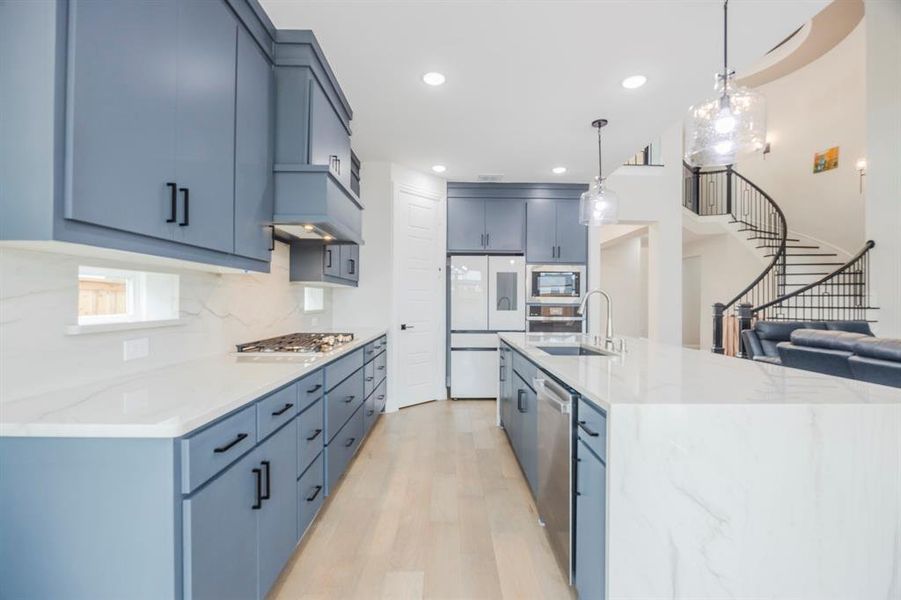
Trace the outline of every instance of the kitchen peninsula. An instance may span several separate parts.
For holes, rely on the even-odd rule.
[[[600,439],[592,454],[606,470],[606,517],[590,513],[604,511],[603,500],[587,507],[580,503],[593,478],[580,476],[586,463],[576,451],[575,582],[585,596],[579,579],[606,572],[606,598],[718,597],[841,598],[896,598],[901,596],[901,393],[897,389],[712,354],[639,339],[627,339],[625,355],[599,355],[588,336],[503,333],[501,339],[501,390],[498,415],[510,434],[520,413],[533,411],[530,399],[545,378],[564,384],[580,401],[574,402],[573,445],[580,451]],[[586,556],[577,535],[597,517],[599,534],[607,537],[597,551],[596,563],[581,567]],[[528,451],[516,453],[528,476]],[[553,355],[541,348],[566,350],[574,355]],[[505,381],[513,380],[512,391],[505,393]]]

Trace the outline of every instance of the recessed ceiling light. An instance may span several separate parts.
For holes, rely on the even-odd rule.
[[[646,83],[647,79],[644,75],[634,75],[626,78],[622,81],[622,87],[629,89],[634,89],[638,88],[642,86]]]
[[[559,167],[554,167],[552,170],[553,173],[558,175],[563,174],[567,171],[566,167],[558,166]]]
[[[437,173],[444,173],[446,170],[446,166],[442,165],[435,165],[431,167],[434,172]]]
[[[326,234],[322,236],[322,239],[326,241],[329,241],[333,239],[333,236],[329,235],[330,234]]]
[[[427,84],[431,86],[439,86],[445,83],[446,79],[445,75],[441,73],[437,72],[429,72],[422,75],[422,80]]]
[[[307,224],[303,226],[303,229],[308,232],[310,232],[314,230],[314,226],[312,225]]]

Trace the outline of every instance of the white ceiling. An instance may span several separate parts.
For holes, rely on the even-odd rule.
[[[434,164],[446,164],[448,180],[473,180],[480,174],[502,174],[505,181],[589,181],[596,171],[596,136],[589,123],[596,117],[609,118],[604,145],[605,171],[620,164],[683,115],[689,105],[712,93],[713,74],[722,64],[722,3],[708,0],[561,0],[509,1],[260,0],[278,29],[313,29],[353,108],[353,147],[362,160],[388,160],[426,171]],[[730,5],[730,64],[739,70],[748,67],[827,4],[827,0],[731,0]],[[440,71],[447,76],[447,84],[434,89],[420,81],[423,72]],[[637,90],[622,89],[620,81],[631,74],[646,74],[649,83]],[[552,175],[549,169],[560,164],[569,168],[564,176]]]

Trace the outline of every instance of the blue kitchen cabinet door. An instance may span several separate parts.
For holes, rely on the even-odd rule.
[[[520,199],[486,199],[485,204],[485,237],[486,248],[490,251],[515,252],[522,252],[525,247],[525,202]]]
[[[331,244],[325,246],[323,250],[323,274],[335,277],[341,277],[341,245],[337,244]]]
[[[313,165],[328,166],[333,175],[349,190],[351,177],[350,138],[342,120],[336,112],[324,91],[315,79],[310,80],[309,163]]]
[[[257,599],[258,589],[258,552],[257,543],[258,527],[257,492],[257,477],[262,477],[262,471],[257,454],[254,450],[183,502],[184,597],[188,600],[235,598]]]
[[[577,444],[576,490],[575,553],[575,581],[580,600],[603,600],[605,596],[605,547],[606,533],[605,528],[606,506],[606,465],[581,440]]]
[[[454,197],[447,200],[447,247],[450,252],[460,252],[483,251],[485,240],[485,200],[480,198],[458,198]]]
[[[175,240],[185,244],[230,253],[234,251],[234,217],[235,110],[237,21],[223,0],[183,0],[178,3],[177,50],[176,172],[179,194]]]
[[[537,394],[530,387],[526,387],[524,401],[525,411],[522,415],[521,443],[522,451],[522,465],[533,496],[537,498],[538,492],[538,447],[537,414],[538,410],[537,401]]]
[[[526,260],[530,263],[556,263],[557,229],[556,221],[557,217],[556,200],[540,198],[538,199],[528,199],[526,207],[526,221],[527,225],[526,242]]]
[[[587,263],[587,227],[579,222],[579,202],[572,200],[558,200],[556,202],[556,229],[557,251],[556,262],[582,264]]]
[[[234,254],[262,260],[269,260],[274,202],[273,152],[274,136],[274,72],[265,55],[247,31],[239,27],[237,42],[236,106],[235,131],[234,236]]]
[[[345,244],[340,246],[339,252],[340,262],[339,276],[350,281],[359,281],[359,246],[356,244]]]
[[[145,1],[72,0],[69,4],[69,69],[67,152],[69,163],[67,169],[65,218],[157,238],[172,239],[177,228],[174,220],[171,183],[176,183],[176,131],[178,36],[176,27],[179,5],[175,0]]]
[[[264,598],[293,552],[298,539],[297,456],[297,423],[295,418],[257,448],[255,452],[259,464],[263,472],[263,500],[261,508],[258,512],[259,522],[259,598]]]

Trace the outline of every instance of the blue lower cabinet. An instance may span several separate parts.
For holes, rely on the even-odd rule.
[[[605,550],[606,486],[606,465],[581,439],[577,444],[576,453],[577,457],[576,482],[575,551],[575,583],[580,600],[601,600],[605,598]]]
[[[360,368],[335,387],[329,390],[326,395],[326,427],[328,444],[334,438],[350,417],[364,402],[364,369]]]
[[[368,435],[379,415],[379,411],[376,404],[376,394],[372,393],[367,399],[363,406],[364,435]]]
[[[259,598],[264,598],[293,552],[298,540],[296,472],[297,474],[297,425],[296,419],[278,431],[255,451],[263,472],[263,484],[262,505],[258,512],[259,524],[258,542],[259,546]]]
[[[297,481],[298,512],[298,529],[299,537],[302,537],[321,507],[325,496],[324,453],[321,452],[310,465]]]
[[[327,494],[331,494],[336,487],[338,481],[344,473],[350,461],[360,444],[364,434],[364,409],[362,405],[351,417],[344,426],[329,443],[326,448]]]
[[[249,599],[257,598],[259,569],[257,545],[259,501],[257,483],[261,482],[262,472],[256,452],[252,452],[234,464],[216,478],[183,502],[184,599],[189,600],[234,598]]]
[[[307,408],[299,415],[297,428],[298,440],[298,458],[297,467],[299,476],[323,450],[325,437],[324,424],[323,401],[320,399]]]
[[[532,388],[518,373],[514,373],[515,377],[511,423],[513,432],[508,431],[515,452],[534,496],[537,497],[538,473],[538,465],[537,446],[538,442],[537,425],[537,394]]]

